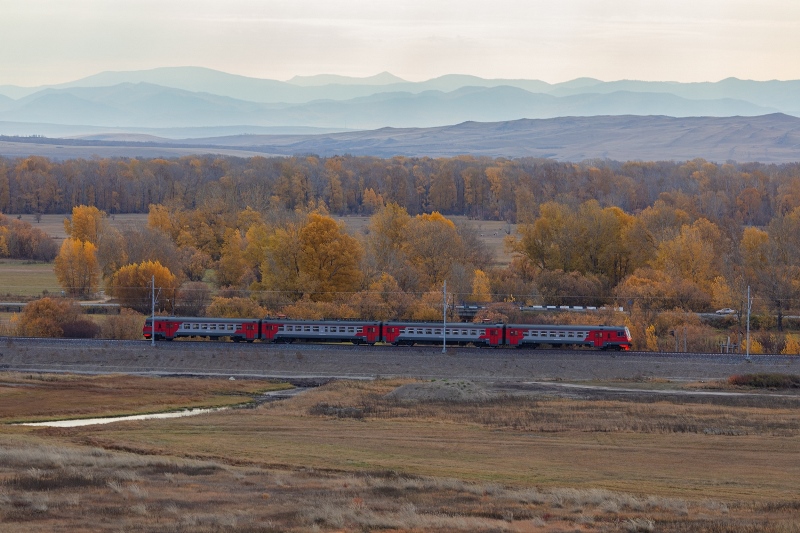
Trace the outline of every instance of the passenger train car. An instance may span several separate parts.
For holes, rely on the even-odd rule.
[[[379,342],[394,345],[447,344],[497,347],[502,346],[536,348],[542,345],[558,347],[582,346],[605,350],[630,350],[632,340],[628,327],[620,326],[502,324],[460,323],[388,322],[347,320],[335,321],[325,320],[245,319],[176,317],[155,317],[155,325],[150,317],[146,319],[143,329],[145,339],[170,340],[177,338],[205,338],[216,339],[229,338],[234,341],[285,343],[298,342],[344,342],[373,345]]]

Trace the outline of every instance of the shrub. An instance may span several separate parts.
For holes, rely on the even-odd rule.
[[[80,316],[82,311],[78,305],[69,300],[43,298],[27,304],[18,319],[17,332],[20,336],[41,337],[61,337],[64,333],[64,326],[81,320]]]
[[[94,338],[98,336],[101,330],[100,326],[91,320],[86,318],[80,318],[71,322],[67,322],[62,325],[63,337],[70,338]]]
[[[800,376],[796,375],[771,373],[764,373],[762,374],[754,374],[734,375],[729,377],[728,381],[731,385],[746,386],[757,388],[775,388],[779,389],[792,388],[800,388]]]
[[[100,335],[104,338],[108,339],[127,340],[137,340],[142,338],[142,329],[145,316],[129,308],[122,308],[119,315],[107,316],[103,322],[100,329]]]

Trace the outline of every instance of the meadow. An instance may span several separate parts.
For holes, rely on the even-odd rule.
[[[587,399],[538,395],[488,394],[447,399],[396,394],[419,383],[403,380],[378,380],[369,382],[335,381],[287,400],[186,418],[57,429],[3,425],[0,431],[0,521],[19,531],[61,530],[196,531],[615,531],[793,533],[800,531],[800,504],[796,492],[800,446],[800,399],[790,391],[759,392],[719,385],[718,391],[748,392],[739,396],[693,396],[689,387],[684,396],[654,398],[645,394],[649,384],[640,384],[643,395]],[[271,385],[261,382],[162,378],[9,376],[0,376],[0,394],[25,394],[49,407],[47,418],[121,410],[105,397],[72,396],[64,391],[86,387],[122,391],[130,403],[122,411],[153,408],[163,391],[165,406],[182,402],[174,393],[196,389],[195,403],[209,404],[209,398],[235,393],[243,396]],[[424,382],[422,386],[480,390],[475,384]],[[0,419],[18,421],[17,409],[0,404]]]

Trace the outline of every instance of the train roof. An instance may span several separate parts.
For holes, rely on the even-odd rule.
[[[234,323],[253,322],[257,322],[261,319],[255,318],[225,318],[203,317],[186,317],[164,316],[155,316],[156,320],[165,320],[198,323]],[[145,321],[150,321],[153,317],[147,316]]]
[[[381,325],[380,321],[348,320],[309,320],[287,319],[275,318],[270,317],[262,319],[264,323],[272,323],[296,325],[335,325],[340,326],[351,325]]]
[[[573,325],[562,325],[540,324],[507,324],[507,327],[522,328],[531,328],[553,330],[575,330],[579,329],[582,330],[586,329],[606,331],[609,330],[618,330],[623,329],[627,326],[588,325],[579,324]]]

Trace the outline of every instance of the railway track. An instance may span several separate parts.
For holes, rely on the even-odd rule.
[[[461,347],[451,346],[443,354],[441,346],[357,346],[342,344],[295,343],[291,344],[242,343],[177,340],[172,342],[126,341],[90,339],[53,339],[0,337],[0,370],[11,371],[44,372],[168,374],[251,377],[268,377],[280,379],[328,379],[333,378],[366,379],[395,376],[435,379],[504,380],[510,381],[539,380],[648,379],[692,380],[719,379],[734,374],[762,372],[800,373],[800,357],[773,355],[751,356],[750,361],[740,354],[700,354],[657,352],[606,352],[591,350],[565,350]]]

